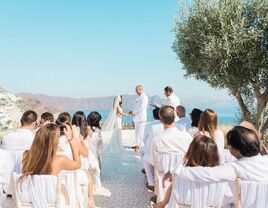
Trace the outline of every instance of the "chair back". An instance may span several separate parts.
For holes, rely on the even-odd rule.
[[[21,176],[15,173],[13,174],[15,190],[16,204],[18,208],[27,208],[31,207],[46,208],[60,208],[62,204],[61,195],[61,184],[59,176],[44,175],[40,175],[26,176],[25,178],[21,178]]]
[[[180,153],[170,153],[156,152],[156,151],[153,153],[154,157],[154,164],[155,184],[155,193],[157,196],[157,202],[159,202],[163,200],[168,187],[170,184],[168,181],[166,184],[166,188],[163,188],[162,183],[163,177],[170,169],[179,164],[182,164],[183,162],[184,154]]]
[[[221,205],[225,196],[229,193],[231,194],[231,192],[227,182],[196,182],[182,179],[174,174],[173,179],[173,189],[172,193],[174,202],[170,202],[174,204],[173,208],[174,207],[192,207],[197,208],[214,207],[218,208],[222,206]]]
[[[260,208],[264,207],[268,207],[268,182],[245,181],[238,178],[236,182],[237,198],[237,203],[236,203],[238,208],[249,208],[256,207]]]

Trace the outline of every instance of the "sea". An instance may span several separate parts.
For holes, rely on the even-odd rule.
[[[238,107],[234,106],[229,106],[231,107],[214,107],[210,109],[212,109],[217,113],[218,117],[218,121],[219,125],[234,125],[238,124],[238,120],[237,116],[238,112]],[[96,111],[100,113],[102,117],[101,123],[103,123],[107,118],[110,112],[110,110],[104,110],[106,109],[100,110],[88,109],[90,110],[84,110],[84,112],[87,116],[90,112],[95,111]],[[123,125],[131,125],[133,122],[133,117],[128,116],[124,116],[126,117],[123,117]],[[149,108],[148,111],[148,121],[153,121],[153,113],[152,115],[153,108]],[[191,109],[186,109],[186,116],[189,117],[189,113],[193,110]],[[124,109],[125,112],[129,112],[131,110],[128,110]],[[74,111],[69,112],[74,115],[75,111]],[[205,110],[203,109],[201,108],[201,110]]]

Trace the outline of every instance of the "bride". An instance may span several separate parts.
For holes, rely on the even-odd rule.
[[[120,95],[116,97],[115,98],[113,104],[113,108],[110,113],[107,119],[103,125],[102,127],[103,141],[103,152],[106,153],[118,153],[123,151],[122,138],[122,120],[123,116],[130,116],[130,114],[128,113],[123,112],[122,106],[123,100],[121,95]]]

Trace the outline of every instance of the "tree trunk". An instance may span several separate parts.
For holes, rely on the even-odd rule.
[[[250,112],[245,104],[243,99],[240,93],[238,92],[235,93],[235,98],[236,98],[240,107],[242,111],[244,120],[251,122],[251,112]]]
[[[256,85],[255,84],[254,89],[256,95],[257,105],[256,111],[257,109],[256,116],[256,126],[259,132],[262,136],[263,138],[265,131],[266,133],[267,125],[267,120],[265,124],[264,118],[267,104],[268,100],[268,89],[266,88],[265,92],[261,93],[260,92]]]

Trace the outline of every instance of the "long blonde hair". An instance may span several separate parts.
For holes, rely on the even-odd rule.
[[[55,124],[47,124],[39,129],[36,134],[32,145],[30,149],[25,155],[22,162],[23,168],[22,172],[23,176],[36,175],[50,175],[52,172],[52,164],[54,157],[56,154],[59,140],[60,132],[59,127]]]
[[[198,127],[200,132],[202,132],[204,135],[206,131],[207,132],[208,132],[210,136],[213,140],[215,139],[214,136],[214,132],[217,130],[218,124],[217,114],[212,110],[210,109],[206,109],[201,115],[201,116]]]

